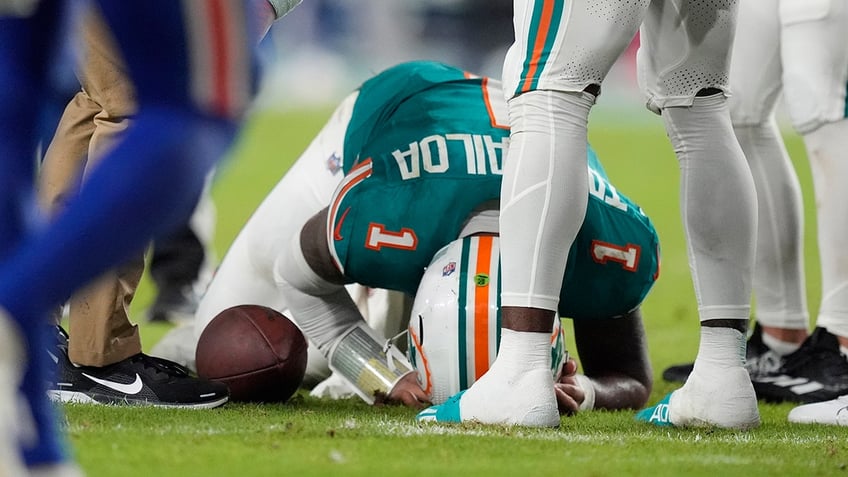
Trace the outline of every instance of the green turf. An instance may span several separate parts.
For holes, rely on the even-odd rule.
[[[460,475],[669,476],[848,475],[848,429],[817,426],[790,426],[785,419],[791,405],[760,405],[764,425],[750,432],[659,429],[634,422],[632,412],[595,412],[564,419],[559,430],[524,430],[470,426],[450,427],[414,425],[412,411],[401,408],[371,408],[357,401],[325,402],[300,395],[287,405],[228,405],[213,411],[201,411],[73,406],[67,408],[68,430],[80,463],[90,476],[144,476],[411,475]],[[657,377],[666,365],[690,360],[695,355],[698,323],[679,215],[677,164],[660,124],[654,121],[635,125],[605,126],[606,122],[593,123],[591,139],[615,185],[641,205],[654,221],[662,241],[662,269],[660,279],[644,306],[652,361]],[[321,126],[329,111],[267,114],[255,118],[221,171],[213,192],[220,212],[216,249],[221,255],[256,205]],[[808,213],[806,253],[811,315],[818,308],[819,276],[815,253],[814,216]],[[798,160],[807,211],[812,209],[809,171],[797,136],[787,136],[789,150]],[[167,326],[142,324],[142,335],[147,349],[167,330]],[[137,315],[150,303],[151,289],[145,283],[132,309]],[[657,378],[651,402],[675,388]]]
[[[536,430],[458,426],[417,425],[412,422],[413,412],[402,408],[371,408],[358,401],[330,402],[300,396],[286,405],[230,405],[211,411],[115,408],[78,405],[68,407],[69,430],[80,461],[90,475],[175,476],[378,475],[537,475],[604,476],[643,475],[655,477],[685,475],[708,476],[712,474],[753,476],[796,475],[835,475],[843,472],[848,461],[844,430],[817,426],[791,426],[784,421],[789,406],[763,406],[763,427],[751,432],[661,429],[634,422],[630,412],[596,412],[565,419],[560,430]]]

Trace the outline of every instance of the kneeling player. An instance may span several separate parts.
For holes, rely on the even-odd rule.
[[[390,70],[363,84],[347,130],[341,165],[346,174],[326,208],[307,221],[300,233],[274,261],[274,275],[293,318],[338,371],[369,401],[385,396],[418,407],[435,398],[422,387],[403,355],[387,347],[367,326],[342,285],[353,282],[375,288],[397,290],[427,301],[426,290],[418,290],[425,272],[466,277],[456,288],[492,304],[492,309],[482,301],[473,310],[492,314],[496,324],[498,291],[497,214],[503,154],[509,135],[496,114],[504,107],[497,82],[438,65],[419,62]],[[594,154],[590,154],[590,204],[584,226],[572,250],[564,280],[559,314],[575,319],[575,337],[587,376],[576,375],[570,365],[559,391],[559,406],[572,412],[580,407],[635,408],[645,404],[652,382],[638,307],[656,278],[658,264],[657,235],[640,209],[610,185]],[[438,370],[439,373],[462,373],[461,388],[481,375],[498,348],[497,326],[479,326],[467,316],[467,304],[456,303],[458,325],[464,312],[465,358],[457,360],[457,370]],[[458,239],[451,249],[468,251],[441,267],[431,264],[438,251]],[[539,350],[537,358],[552,365],[551,346]],[[470,355],[467,348],[468,332],[481,342]],[[462,266],[476,267],[486,264],[486,273],[463,271]],[[413,314],[411,339],[415,348],[416,319]],[[424,347],[429,343],[426,327],[424,332]],[[423,386],[429,388],[425,368]],[[528,389],[528,394],[549,391]]]
[[[480,376],[494,357],[499,341],[497,255],[497,215],[503,156],[509,140],[503,96],[499,82],[433,62],[401,64],[374,77],[343,102],[307,150],[254,213],[226,255],[196,315],[195,339],[218,312],[230,306],[247,303],[263,304],[287,312],[311,339],[369,402],[379,393],[415,406],[438,398],[426,378],[462,373],[455,383],[462,389]],[[638,306],[655,280],[658,266],[657,235],[640,209],[610,186],[594,153],[590,153],[590,207],[583,230],[571,253],[561,301],[561,315],[575,319],[575,337],[586,376],[576,375],[574,362],[568,363],[558,386],[562,410],[640,407],[650,392],[651,376]],[[416,311],[410,323],[413,359],[422,371],[421,386],[403,354],[384,350],[385,337],[396,333],[384,325],[382,337],[367,324],[342,284],[356,282],[378,290],[395,290],[414,297],[425,273],[436,273],[437,251],[456,241],[448,250],[478,250],[482,240],[490,259],[490,272],[468,274],[463,270],[483,264],[461,256],[442,273],[476,282],[463,303],[444,304],[456,310],[456,336],[464,336],[466,357],[439,368],[425,369],[425,360],[434,367],[443,357],[431,351],[437,329],[430,330],[428,312]],[[367,313],[396,321],[408,319],[395,294],[395,300],[372,300]],[[422,286],[417,298],[421,304],[445,298]],[[553,361],[550,345],[539,358]],[[481,301],[488,292],[488,309]]]

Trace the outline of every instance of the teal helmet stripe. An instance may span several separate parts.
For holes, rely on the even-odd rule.
[[[550,57],[556,39],[560,21],[564,8],[565,0],[535,0],[534,3],[524,61],[519,83],[515,95],[536,89],[541,75],[545,68]],[[538,57],[535,53],[535,47],[539,35],[543,35],[543,47]],[[551,2],[553,7],[552,13],[549,18],[544,15],[547,2]]]
[[[469,385],[468,382],[468,372],[467,325],[468,320],[467,313],[468,289],[467,285],[468,281],[468,266],[470,250],[470,241],[467,239],[462,239],[462,245],[459,275],[458,298],[458,353],[459,375],[459,389],[467,389]]]

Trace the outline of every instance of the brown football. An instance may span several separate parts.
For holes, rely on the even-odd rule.
[[[240,305],[221,311],[201,333],[196,352],[196,367],[199,376],[227,384],[230,390],[230,401],[265,402],[284,402],[294,394],[303,381],[307,362],[307,342],[302,333],[288,318],[273,309],[257,305]]]

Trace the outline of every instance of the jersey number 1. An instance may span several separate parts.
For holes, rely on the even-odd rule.
[[[617,262],[621,264],[624,269],[632,272],[637,270],[638,266],[641,249],[638,245],[628,244],[623,247],[597,240],[593,240],[591,245],[592,257],[594,261],[601,264],[605,264],[609,261]]]
[[[378,251],[383,247],[395,248],[405,250],[415,250],[417,246],[417,237],[412,229],[406,228],[401,228],[399,232],[388,231],[382,224],[370,223],[368,233],[366,239],[366,248]]]

